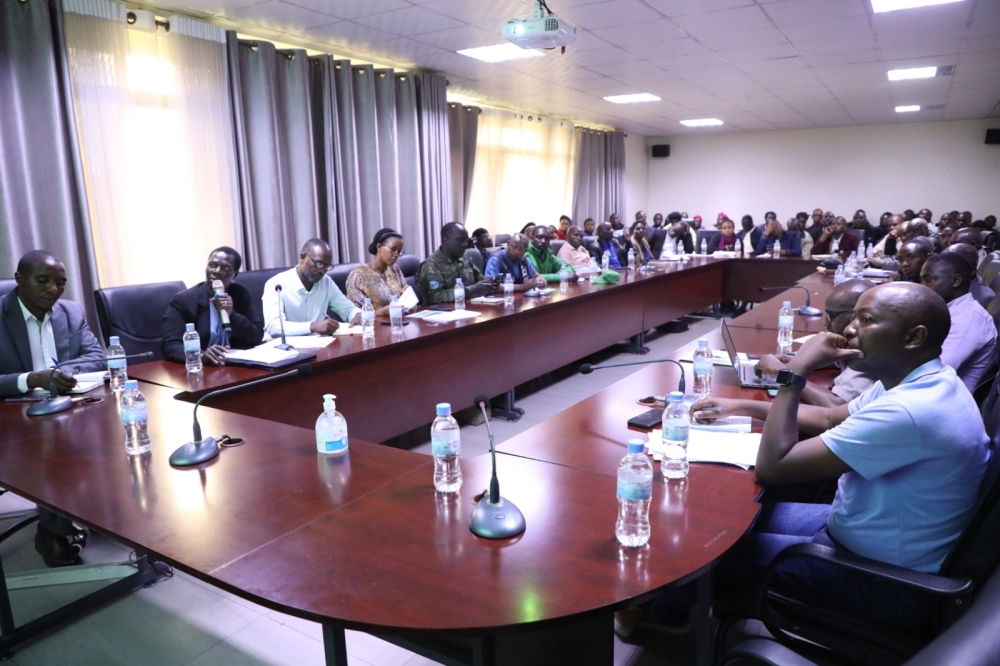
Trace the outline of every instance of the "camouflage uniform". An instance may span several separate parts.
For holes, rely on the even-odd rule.
[[[477,283],[483,280],[483,274],[477,266],[465,255],[456,261],[451,260],[444,252],[439,249],[432,254],[428,259],[421,263],[416,274],[416,282],[423,295],[424,304],[433,304],[454,301],[454,287],[457,278],[461,278],[465,287],[466,298],[470,299],[477,295],[469,290]]]

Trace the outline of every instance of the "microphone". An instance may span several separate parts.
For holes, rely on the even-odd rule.
[[[490,448],[492,459],[492,473],[488,496],[485,492],[483,496],[477,503],[470,518],[470,530],[479,537],[490,539],[501,539],[513,537],[524,532],[526,525],[524,517],[520,510],[514,505],[500,496],[496,467],[495,443],[486,408],[489,399],[482,393],[474,398],[474,405],[480,409],[484,416],[490,443]]]
[[[283,325],[282,300],[282,286],[279,284],[275,284],[275,292],[277,293],[279,313],[279,322],[281,329],[281,344],[275,346],[276,349],[290,351],[294,349],[291,345],[287,344]]]
[[[588,363],[580,365],[579,372],[582,374],[590,374],[595,370],[600,369],[657,363],[668,362],[676,364],[680,371],[680,377],[677,390],[682,393],[686,393],[686,385],[684,367],[677,361],[673,359],[666,358],[662,359],[655,359],[624,363],[613,364],[593,365]]]
[[[169,462],[172,466],[179,467],[193,466],[212,459],[219,455],[220,449],[216,438],[212,437],[203,438],[200,424],[197,419],[197,409],[207,398],[239,390],[283,378],[297,376],[306,376],[312,374],[312,367],[304,362],[288,372],[260,379],[236,386],[212,391],[199,398],[195,404],[193,414],[193,440],[177,449],[169,456]]]
[[[227,334],[231,334],[232,330],[229,314],[225,309],[218,309],[218,315]],[[226,294],[224,285],[221,280],[212,280],[212,287],[216,296]]]
[[[789,285],[791,286],[768,287],[757,287],[758,292],[787,290],[792,288],[796,288],[804,290],[806,294],[806,301],[805,305],[797,309],[798,313],[805,316],[819,316],[823,314],[821,310],[811,307],[811,296],[809,291],[806,287],[799,285]]]
[[[25,411],[28,416],[39,416],[57,413],[70,409],[73,404],[72,396],[59,396],[57,386],[54,380],[54,372],[65,364],[72,364],[77,358],[63,363],[56,361],[49,374],[49,397],[32,405]],[[154,356],[149,351],[136,354],[114,357],[117,360],[126,360]]]

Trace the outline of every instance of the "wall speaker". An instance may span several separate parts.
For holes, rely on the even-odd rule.
[[[664,158],[669,157],[670,153],[670,144],[660,144],[658,145],[651,145],[653,159],[654,158]]]
[[[985,144],[1000,144],[1000,129],[988,129],[986,134]],[[654,145],[654,149],[656,148]]]

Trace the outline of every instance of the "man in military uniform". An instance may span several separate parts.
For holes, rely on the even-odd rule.
[[[469,235],[463,224],[451,222],[442,226],[442,242],[440,248],[419,265],[416,275],[416,282],[423,294],[425,304],[434,304],[454,301],[454,287],[457,279],[461,278],[465,287],[466,300],[494,292],[494,283],[490,280],[485,280],[481,271],[464,253],[469,246]]]

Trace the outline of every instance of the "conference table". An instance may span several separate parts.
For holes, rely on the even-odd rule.
[[[489,309],[477,323],[428,328],[416,321],[395,341],[379,330],[373,348],[354,338],[341,339],[317,355],[312,377],[274,381],[256,396],[250,388],[235,402],[207,403],[198,413],[204,432],[244,437],[248,441],[195,468],[171,468],[168,453],[191,439],[191,400],[214,388],[236,386],[264,375],[260,370],[207,368],[202,378],[190,381],[162,363],[128,368],[147,396],[152,452],[138,457],[125,456],[119,409],[107,386],[90,394],[104,400],[40,419],[25,416],[25,404],[0,404],[0,486],[136,549],[142,575],[117,589],[122,594],[156,576],[146,559],[165,563],[262,606],[322,624],[328,665],[347,663],[344,629],[366,631],[448,664],[613,663],[612,612],[653,597],[668,586],[698,579],[700,600],[706,603],[712,565],[754,523],[761,489],[749,470],[694,463],[686,481],[663,483],[657,469],[651,513],[651,542],[639,550],[620,547],[614,537],[616,470],[631,432],[625,421],[642,410],[635,399],[675,388],[678,374],[674,364],[653,364],[500,445],[497,461],[503,496],[524,511],[528,530],[516,538],[494,541],[477,538],[467,528],[475,497],[489,485],[490,456],[461,459],[464,485],[456,495],[434,493],[430,457],[352,437],[348,455],[333,458],[316,452],[313,429],[321,392],[337,392],[339,409],[348,414],[352,435],[394,436],[430,419],[423,408],[408,411],[405,402],[432,403],[481,391],[485,375],[498,374],[507,382],[555,364],[538,347],[562,360],[592,346],[575,338],[617,341],[711,301],[749,291],[767,263],[771,283],[811,274],[815,264],[800,261],[702,260],[664,271],[629,276],[612,288],[580,283],[542,303],[521,298],[514,310]],[[734,338],[749,351],[767,352],[775,339],[763,306],[734,319]],[[67,613],[24,628],[1,623],[0,650],[8,650],[74,617]],[[715,369],[715,395],[762,395],[739,387],[730,368]],[[367,376],[360,398],[316,378],[340,379]],[[710,660],[704,621],[699,626],[699,663]],[[394,388],[400,375],[364,371],[369,364],[420,382]],[[831,278],[805,278],[819,294]],[[380,423],[367,424],[351,411],[357,406]],[[452,394],[445,387],[455,378],[468,383]],[[479,367],[475,377],[462,375],[465,364]],[[0,596],[0,622],[4,621],[5,588]],[[464,344],[467,335],[488,347]],[[515,385],[494,383],[498,394]],[[422,362],[435,365],[411,376]]]

